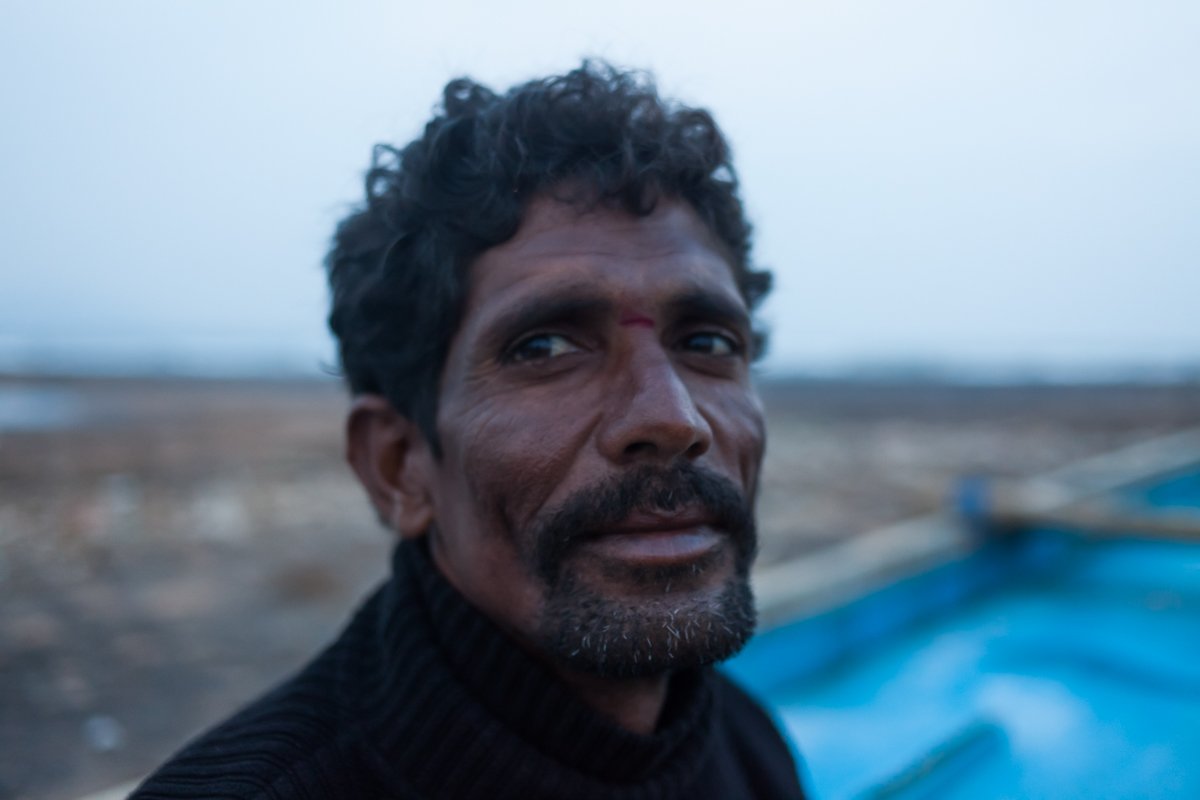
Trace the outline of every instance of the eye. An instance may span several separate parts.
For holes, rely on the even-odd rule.
[[[542,361],[579,351],[578,347],[566,337],[558,334],[542,333],[528,337],[520,341],[505,353],[504,360],[511,363],[522,363]]]
[[[729,356],[739,353],[741,349],[739,344],[731,337],[717,332],[701,332],[689,335],[682,342],[682,349],[691,352],[715,356]]]

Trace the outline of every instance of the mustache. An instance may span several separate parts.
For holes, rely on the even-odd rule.
[[[536,525],[532,535],[534,565],[539,575],[549,584],[553,583],[566,556],[580,544],[599,537],[635,513],[675,512],[682,509],[700,510],[713,526],[731,537],[740,566],[748,568],[756,551],[757,541],[752,505],[747,497],[732,481],[705,468],[689,463],[681,463],[667,468],[643,465],[576,492]]]

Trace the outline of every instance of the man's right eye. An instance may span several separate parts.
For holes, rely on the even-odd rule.
[[[558,334],[543,333],[530,336],[520,341],[508,350],[505,355],[504,360],[510,363],[522,363],[542,361],[581,350],[566,337]]]

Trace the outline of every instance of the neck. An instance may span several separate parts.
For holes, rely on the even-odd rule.
[[[624,729],[638,734],[649,735],[655,732],[666,700],[669,678],[667,674],[641,678],[621,679],[604,678],[579,672],[559,668],[555,670],[565,684],[587,705],[615,722]]]
[[[601,677],[565,667],[557,663],[519,631],[491,616],[491,621],[503,629],[510,640],[529,655],[557,674],[566,686],[580,701],[626,730],[636,734],[649,735],[656,731],[666,701],[670,674],[666,672],[655,676],[621,679]],[[442,577],[466,602],[471,603],[470,594],[458,586],[451,573],[441,566],[438,555],[437,538],[429,539],[433,565]]]

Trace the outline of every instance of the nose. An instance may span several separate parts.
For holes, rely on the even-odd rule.
[[[707,452],[712,442],[712,429],[697,408],[690,390],[681,378],[667,353],[657,346],[649,346],[632,355],[624,368],[615,371],[608,399],[610,405],[599,433],[599,447],[611,462],[624,465],[642,461],[666,463],[680,457],[695,459]]]

